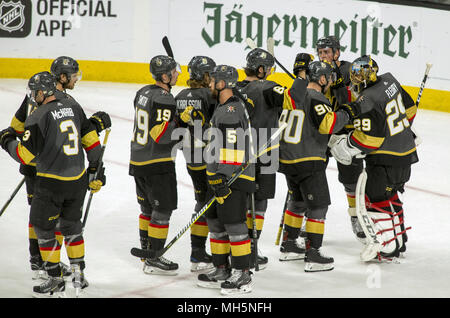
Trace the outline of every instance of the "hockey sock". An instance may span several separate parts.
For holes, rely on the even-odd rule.
[[[148,235],[148,229],[151,218],[150,216],[146,215],[145,215],[141,213],[139,216],[139,235],[142,249],[146,249],[149,247],[148,242],[149,242]]]
[[[322,246],[324,231],[324,226],[325,220],[321,219],[317,219],[307,218],[306,223],[306,229],[307,239],[309,242],[310,247],[316,248],[317,249],[321,247]]]
[[[55,231],[55,237],[56,239],[59,243],[61,245],[63,244],[64,238],[61,232],[59,231]]]
[[[60,259],[60,254],[61,246],[57,240],[55,238],[51,239],[39,239],[39,247],[41,256],[44,263],[45,270],[46,270],[49,276],[56,277],[61,277],[61,270],[59,265]]]
[[[163,249],[168,235],[169,227],[169,222],[165,223],[153,223],[153,220],[149,222],[148,233],[149,240],[151,249],[154,250],[159,250]]]
[[[285,210],[284,219],[284,225],[285,237],[282,239],[290,239],[295,240],[298,238],[303,222],[304,216],[304,212],[294,212],[287,209]]]
[[[255,219],[257,234],[257,238],[258,240],[260,236],[263,228],[265,211],[256,211],[255,214]],[[247,219],[246,223],[248,228],[248,232],[250,237],[253,238],[253,221],[252,212],[248,211],[247,215]]]
[[[29,226],[29,248],[30,256],[33,257],[37,257],[40,259],[41,259],[38,240],[37,237],[37,236],[32,225],[30,223]]]
[[[231,247],[231,262],[232,268],[239,269],[248,269],[250,260],[251,250],[251,241],[247,236],[247,238],[234,241],[233,239],[230,243]]]
[[[80,232],[79,234],[69,235],[65,236],[65,244],[68,257],[71,264],[74,263],[84,263],[85,247],[84,243],[84,239]]]
[[[202,216],[191,226],[191,247],[194,248],[200,248],[204,249],[206,244],[207,237],[209,232],[208,226],[206,220],[206,218]]]
[[[213,265],[216,267],[227,264],[231,248],[229,239],[227,235],[222,235],[219,233],[210,233],[210,244],[212,256]]]

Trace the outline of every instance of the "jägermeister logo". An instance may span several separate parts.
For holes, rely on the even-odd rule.
[[[379,22],[377,18],[366,15],[355,14],[350,18],[340,18],[338,14],[333,19],[329,17],[310,16],[288,13],[282,15],[274,14],[267,16],[256,11],[250,12],[244,9],[242,4],[236,5],[228,9],[221,3],[204,2],[203,10],[206,17],[206,24],[201,33],[203,39],[209,47],[225,42],[234,42],[241,43],[248,37],[252,38],[259,47],[263,47],[263,35],[274,38],[277,46],[281,45],[293,48],[314,49],[316,41],[322,36],[334,35],[340,40],[342,53],[347,51],[361,55],[369,54],[376,55],[384,54],[391,57],[398,56],[406,59],[410,55],[407,47],[414,37],[411,26],[387,24]]]

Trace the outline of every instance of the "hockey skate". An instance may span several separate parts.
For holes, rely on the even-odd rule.
[[[221,294],[226,295],[239,294],[248,293],[252,291],[252,282],[251,273],[248,269],[244,270],[233,269],[231,276],[227,280],[221,284]]]
[[[85,277],[84,273],[83,272],[80,268],[80,264],[72,264],[71,267],[73,275],[72,281],[74,289],[75,289],[75,296],[78,297],[81,295],[81,291],[85,288],[89,286],[89,284]]]
[[[298,241],[289,239],[281,243],[280,250],[281,253],[279,259],[280,261],[284,261],[301,260],[305,258],[305,246],[304,239],[300,237]]]
[[[171,261],[161,256],[162,257],[150,259],[152,258],[150,258],[146,259],[144,265],[143,270],[145,274],[164,275],[177,275],[178,265],[178,264]]]
[[[206,273],[199,274],[198,276],[198,280],[197,285],[201,287],[208,288],[221,288],[221,283],[222,283],[228,279],[231,275],[231,270],[229,266],[227,265],[221,265],[221,266],[213,268],[210,272]]]
[[[33,287],[33,297],[39,298],[50,297],[66,298],[65,289],[65,282],[63,278],[61,277],[49,277],[46,281],[39,285]]]
[[[304,268],[305,272],[309,272],[326,271],[332,270],[334,267],[334,259],[331,257],[327,257],[322,255],[319,249],[318,249],[311,247],[310,248],[306,250],[305,257],[305,266]]]
[[[352,230],[359,242],[363,243],[361,244],[366,244],[366,237],[362,228],[357,217],[355,216],[351,216],[351,220]]]
[[[197,272],[205,270],[211,269],[214,267],[212,263],[212,256],[206,253],[205,249],[203,248],[193,248],[191,254],[190,258],[191,264],[191,272]]]
[[[32,279],[35,280],[41,279],[43,280],[47,280],[48,276],[46,270],[44,269],[43,262],[39,254],[38,256],[34,256],[30,257],[30,262],[32,273]]]

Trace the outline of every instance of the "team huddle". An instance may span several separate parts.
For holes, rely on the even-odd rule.
[[[318,61],[310,54],[298,53],[294,61],[292,86],[288,88],[267,79],[276,69],[273,53],[256,47],[247,54],[244,81],[238,81],[238,71],[231,65],[217,65],[209,56],[194,56],[188,64],[189,75],[188,86],[173,97],[171,90],[182,70],[172,56],[158,55],[151,59],[149,68],[156,84],[143,86],[136,94],[134,101],[135,112],[129,171],[135,181],[137,201],[140,207],[139,224],[140,247],[138,251],[146,274],[177,275],[178,264],[162,256],[175,241],[166,244],[172,214],[177,208],[177,180],[175,170],[175,156],[181,149],[194,189],[195,207],[190,225],[191,271],[199,272],[197,286],[218,289],[225,295],[252,292],[253,271],[263,270],[270,260],[259,252],[258,240],[262,232],[269,200],[275,197],[277,172],[285,176],[288,188],[280,228],[280,261],[304,260],[304,270],[309,273],[334,269],[334,259],[321,253],[328,207],[331,203],[326,171],[330,157],[337,161],[339,180],[347,195],[349,220],[356,239],[367,245],[371,242],[357,209],[357,184],[361,174],[368,173],[363,205],[374,227],[379,244],[371,258],[381,261],[399,257],[406,249],[407,236],[402,203],[399,196],[410,176],[411,165],[418,161],[414,136],[411,127],[417,109],[416,104],[391,73],[378,74],[378,65],[369,55],[361,56],[351,63],[340,59],[340,43],[334,36],[325,36],[316,42]],[[65,292],[65,279],[71,277],[76,291],[89,287],[85,275],[83,228],[81,211],[87,189],[98,192],[105,182],[99,133],[111,127],[111,119],[106,112],[97,112],[88,119],[80,105],[64,90],[73,88],[81,73],[75,60],[61,56],[53,62],[51,72],[36,73],[29,81],[29,93],[7,129],[0,132],[0,144],[21,166],[21,173],[25,175],[30,208],[30,263],[37,277],[45,277],[45,282],[33,288],[37,295],[53,295]],[[60,262],[60,250],[64,239],[71,267]],[[84,166],[84,154],[78,148],[84,147],[89,163],[88,170]],[[208,235],[211,256],[206,250]]]

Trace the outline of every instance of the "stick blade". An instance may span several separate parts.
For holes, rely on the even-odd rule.
[[[271,37],[270,36],[267,40],[267,50],[273,57],[274,55],[274,39]]]
[[[131,254],[132,255],[139,258],[154,258],[158,257],[157,253],[155,251],[151,250],[146,250],[138,248],[132,248],[130,252]]]
[[[258,47],[254,41],[253,39],[252,41],[252,39],[248,37],[247,39],[246,37],[246,43],[252,50]]]
[[[173,58],[174,58],[174,56],[169,40],[167,36],[164,36],[162,39],[162,43],[164,48],[166,51],[167,55]]]

